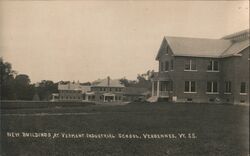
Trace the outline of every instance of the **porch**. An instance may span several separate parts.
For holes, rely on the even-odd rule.
[[[159,97],[166,98],[170,97],[170,93],[172,93],[173,89],[173,82],[168,80],[169,81],[163,80],[165,81],[156,80],[158,81],[152,81],[152,97],[156,97],[154,96]]]

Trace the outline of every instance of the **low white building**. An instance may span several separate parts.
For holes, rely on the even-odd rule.
[[[59,83],[58,86],[58,94],[52,94],[52,101],[81,101],[85,100],[86,94],[86,93],[90,91],[91,86],[87,85],[83,85],[78,82],[69,82],[67,83]]]

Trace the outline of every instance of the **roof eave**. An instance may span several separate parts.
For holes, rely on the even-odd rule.
[[[209,55],[211,56],[207,55],[202,56],[192,55],[185,55],[179,54],[175,54],[172,56],[181,57],[201,57],[214,58],[218,58],[221,56],[213,56]]]

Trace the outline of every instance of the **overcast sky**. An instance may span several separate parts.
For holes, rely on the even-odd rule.
[[[208,38],[219,38],[228,34],[249,28],[249,1],[180,1],[176,2],[172,1],[118,1],[92,1],[23,1],[25,2],[16,1],[8,2],[0,2],[0,54],[4,59],[13,64],[13,69],[20,73],[24,73],[29,75],[32,82],[37,82],[44,79],[56,81],[65,80],[86,82],[105,77],[118,78],[125,77],[129,79],[136,79],[137,73],[142,73],[150,69],[157,71],[157,63],[155,59],[159,47],[164,36],[178,36]]]

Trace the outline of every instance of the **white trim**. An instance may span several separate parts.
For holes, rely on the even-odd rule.
[[[205,72],[221,72],[218,70],[219,71],[213,70],[208,70]]]
[[[195,94],[198,92],[185,92],[184,90],[184,93],[188,93]]]
[[[206,94],[219,94],[219,92],[206,92]]]
[[[158,79],[157,84],[157,97],[159,97],[159,93],[160,85],[160,81]]]
[[[188,70],[184,69],[184,71],[190,71],[193,72],[191,71],[196,72],[199,70]]]
[[[247,93],[240,93],[240,95],[247,95]]]
[[[233,94],[230,92],[224,92],[224,94],[229,95]]]

